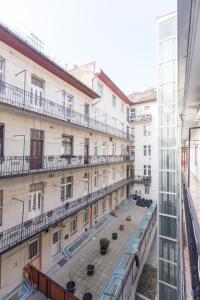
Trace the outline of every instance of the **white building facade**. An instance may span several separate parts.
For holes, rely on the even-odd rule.
[[[89,229],[104,215],[114,210],[117,205],[132,193],[133,175],[133,160],[130,151],[134,141],[134,135],[128,122],[128,110],[130,106],[130,101],[116,85],[101,70],[92,81],[95,87],[89,84],[86,85],[62,69],[42,54],[38,52],[5,27],[0,26],[0,298],[5,295],[23,280],[23,267],[30,262],[41,270],[46,270],[53,264],[66,247],[82,233]]]
[[[133,146],[132,145],[132,150],[134,157],[135,172],[134,191],[136,191],[143,197],[147,199],[152,199],[157,202],[157,161],[158,163],[157,154],[157,106],[156,93],[154,89],[152,89],[139,93],[135,93],[129,96],[133,103],[130,109],[129,117],[131,125],[135,134],[135,142]]]

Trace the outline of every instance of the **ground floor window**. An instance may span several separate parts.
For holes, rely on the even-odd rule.
[[[71,220],[70,225],[70,233],[71,235],[76,232],[77,228],[77,219],[75,218]]]
[[[98,215],[98,203],[96,203],[93,208],[93,213],[95,219]]]
[[[36,257],[39,253],[39,238],[29,241],[29,259],[32,259]]]
[[[145,186],[145,194],[149,194],[150,192],[150,187],[149,186]]]
[[[87,209],[84,209],[83,214],[83,224],[87,224],[89,220],[89,208],[85,208]]]

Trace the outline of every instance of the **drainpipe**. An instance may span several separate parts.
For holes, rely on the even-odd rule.
[[[200,129],[200,128],[198,125],[197,127],[193,127],[189,128],[189,146],[188,157],[189,155],[188,162],[188,189],[190,185],[190,150],[191,136],[191,130],[198,129]]]

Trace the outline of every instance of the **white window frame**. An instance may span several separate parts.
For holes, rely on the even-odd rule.
[[[94,143],[94,156],[98,156],[98,144],[96,140]]]
[[[40,244],[39,237],[37,237],[33,239],[28,241],[28,257],[29,261],[31,261],[38,257],[40,253]],[[31,249],[31,245],[32,245],[36,242],[37,244],[37,253],[33,256],[29,255],[32,254],[30,250]]]
[[[73,176],[65,176],[67,177],[62,177],[61,180],[61,201],[64,202],[64,201],[73,197]],[[71,185],[71,189],[70,187],[71,192],[69,196],[68,194],[67,196],[68,186]]]

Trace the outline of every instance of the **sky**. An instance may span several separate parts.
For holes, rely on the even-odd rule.
[[[26,30],[34,33],[45,43],[45,47],[50,50],[51,55],[56,57],[61,62],[67,64],[69,68],[75,65],[81,65],[92,61],[96,61],[98,67],[102,69],[127,95],[135,91],[141,91],[155,86],[156,72],[156,18],[162,15],[176,10],[176,0],[77,0],[0,0],[1,5],[0,16],[0,21],[4,22],[15,29]]]

